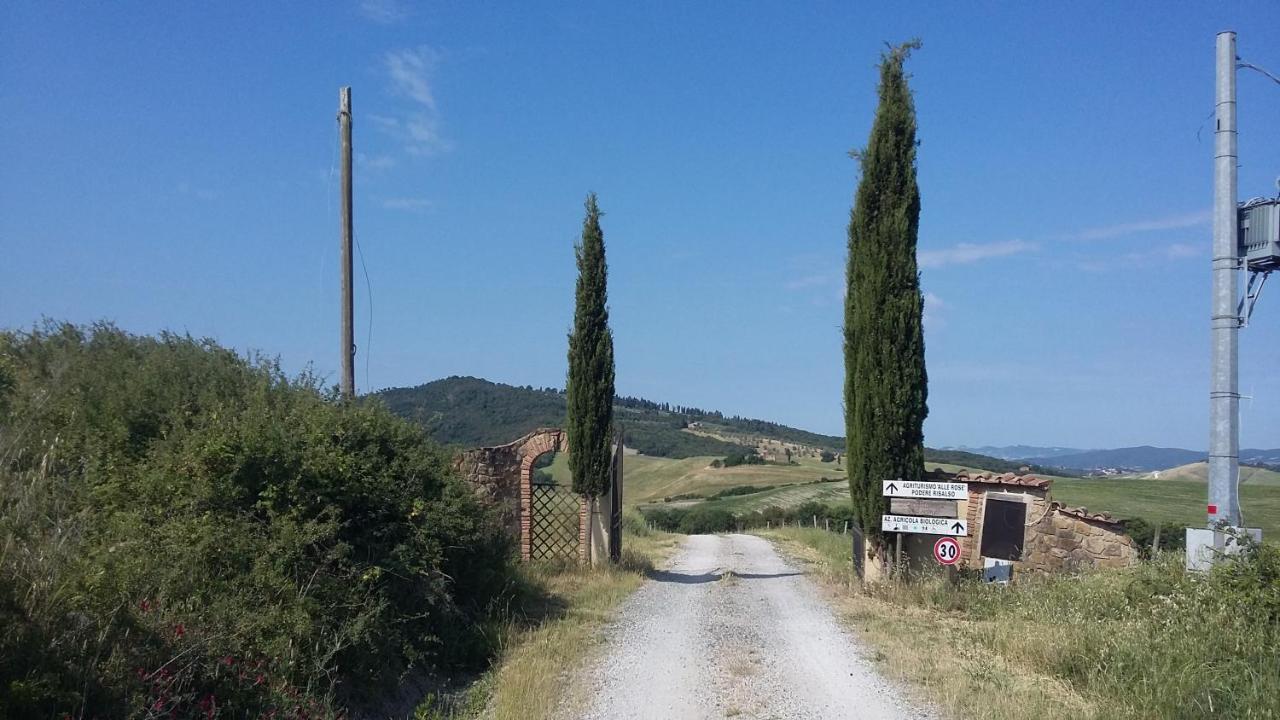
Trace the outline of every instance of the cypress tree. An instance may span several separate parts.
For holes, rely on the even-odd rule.
[[[923,308],[916,257],[920,203],[916,167],[916,123],[914,106],[903,64],[920,42],[914,41],[889,49],[880,62],[879,103],[866,149],[855,154],[862,170],[848,229],[849,256],[848,260],[844,336],[846,375],[844,392],[847,451],[846,462],[855,520],[876,546],[881,543],[880,516],[888,509],[880,482],[893,479],[920,480],[923,474],[923,423],[927,414],[927,387],[922,320]]]
[[[600,213],[595,193],[587,196],[581,238],[574,246],[579,274],[576,285],[574,325],[569,339],[567,393],[567,429],[570,445],[569,462],[574,492],[596,498],[607,491],[611,464],[614,386],[615,374],[612,335],[608,322],[607,295],[607,269],[603,234],[599,222]]]

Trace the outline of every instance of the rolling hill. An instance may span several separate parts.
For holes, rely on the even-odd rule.
[[[384,403],[391,411],[423,426],[436,442],[457,447],[493,446],[509,442],[538,427],[564,427],[567,402],[563,391],[552,388],[515,387],[472,377],[451,377],[410,388],[394,388],[373,393],[369,398]],[[683,431],[684,416],[660,408],[632,407],[615,405],[615,420],[623,427],[626,445],[648,455],[676,458],[699,456],[721,456],[751,452],[751,447]]]
[[[458,447],[490,446],[509,442],[540,426],[564,426],[566,405],[563,390],[552,388],[517,387],[472,377],[453,376],[414,387],[385,389],[366,397],[385,404],[391,411],[423,426],[438,443]],[[621,396],[615,400],[615,419],[623,428],[627,446],[647,456],[673,458],[716,457],[760,451],[775,457],[790,448],[796,455],[815,458],[823,452],[844,453],[844,438],[820,434],[768,421],[725,415],[721,412]],[[998,472],[1017,472],[1025,464],[971,453],[926,448],[925,457],[928,462],[958,464]],[[1044,472],[1045,468],[1032,468],[1035,472]]]
[[[1158,480],[1207,482],[1208,472],[1208,462],[1198,462],[1185,465],[1152,472],[1143,475],[1141,479],[1149,479]],[[1252,485],[1267,485],[1280,486],[1280,473],[1272,469],[1242,465],[1239,470],[1241,483]]]
[[[1068,468],[1085,471],[1104,469],[1115,469],[1148,472],[1178,467],[1204,461],[1207,453],[1203,451],[1149,446],[1138,446],[1113,449],[1080,451],[1064,454],[1054,453],[1036,457],[1022,458],[1024,462],[1055,468]],[[1240,460],[1243,464],[1280,467],[1280,449],[1242,449],[1240,453]]]
[[[1193,463],[1205,459],[1206,453],[1178,448],[1168,448],[1148,446],[1138,446],[1105,450],[1092,450],[1069,454],[1047,457],[1027,458],[1028,462],[1059,468],[1071,468],[1085,471],[1110,468],[1143,471],[1154,471]]]

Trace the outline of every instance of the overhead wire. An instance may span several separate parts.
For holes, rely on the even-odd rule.
[[[1280,77],[1270,71],[1256,65],[1243,61],[1237,56],[1237,68],[1251,69],[1267,77],[1278,84],[1280,84]]]
[[[367,332],[365,354],[366,392],[372,390],[370,379],[370,350],[372,342],[373,316],[373,310],[372,287],[358,233],[353,232],[355,243],[365,281],[368,311]]]

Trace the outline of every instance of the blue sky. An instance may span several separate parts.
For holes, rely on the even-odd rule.
[[[84,322],[106,318],[140,334],[169,328],[280,356],[288,369],[313,368],[337,380],[337,103],[339,85],[354,86],[357,232],[371,284],[372,307],[357,263],[358,384],[363,391],[465,373],[520,385],[563,385],[575,270],[572,251],[587,190],[599,192],[609,256],[619,392],[841,433],[841,303],[848,213],[857,177],[847,151],[865,142],[875,107],[876,62],[885,42],[920,36],[925,46],[910,61],[920,125],[921,267],[928,303],[929,445],[1206,446],[1213,46],[1216,31],[1237,28],[1242,58],[1280,70],[1280,7],[1273,3],[852,4],[732,3],[479,4],[358,0],[348,3],[5,3],[0,10],[0,157],[0,327],[27,327],[42,316]],[[1280,289],[1279,285],[1263,297],[1252,326],[1242,334],[1242,443],[1280,446]],[[1272,194],[1280,171],[1280,86],[1244,70],[1240,76],[1241,196]]]

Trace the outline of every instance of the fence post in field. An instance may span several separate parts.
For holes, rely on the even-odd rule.
[[[1161,525],[1157,524],[1154,531],[1152,546],[1152,554],[1153,556],[1159,553],[1160,538],[1161,532]]]
[[[816,530],[817,527],[816,516],[816,514],[812,516],[813,518],[813,526]]]
[[[824,529],[829,532],[830,530],[829,522],[829,518],[824,518]]]
[[[846,520],[842,531],[842,535],[847,535],[849,526],[849,522]]]

